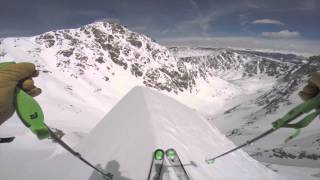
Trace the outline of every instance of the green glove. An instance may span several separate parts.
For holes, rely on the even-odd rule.
[[[310,80],[309,78],[308,84],[304,87],[302,91],[299,92],[299,96],[305,101],[314,97],[319,93],[320,93],[320,72],[316,72],[312,74]]]
[[[17,86],[19,87],[33,97],[38,95],[41,93],[41,89],[37,88],[34,84],[32,77],[38,76],[38,71],[36,71],[34,64],[30,63],[19,63],[15,64],[11,64],[4,67],[0,69],[0,125],[7,120],[12,116],[15,110],[14,103],[15,90]]]

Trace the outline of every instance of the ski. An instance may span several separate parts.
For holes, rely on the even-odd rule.
[[[158,149],[154,151],[151,163],[150,172],[149,170],[148,180],[159,180],[161,175],[161,171],[163,166],[165,153],[164,152],[162,149]]]
[[[0,143],[8,143],[12,142],[15,138],[16,137],[6,137],[4,138],[0,138]]]
[[[168,160],[170,165],[174,170],[179,180],[190,180],[190,178],[187,173],[176,151],[174,150],[176,149],[168,149],[166,152],[166,156]]]

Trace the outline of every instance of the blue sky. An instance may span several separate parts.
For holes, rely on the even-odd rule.
[[[161,41],[168,39],[213,38],[219,38],[223,37],[275,39],[291,39],[303,41],[320,41],[320,1],[318,0],[89,0],[18,0],[1,0],[0,13],[0,37],[19,36],[29,36],[56,29],[77,27],[101,19],[117,21],[131,29],[148,35],[154,39]]]

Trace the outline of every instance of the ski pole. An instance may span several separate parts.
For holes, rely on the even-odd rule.
[[[232,149],[220,155],[210,159],[208,159],[205,161],[209,164],[215,163],[214,162],[215,160],[226,155],[231,153],[248,145],[268,135],[275,131],[275,129],[271,128],[273,129],[270,129],[264,133],[250,140],[245,143],[243,143],[243,144]]]
[[[18,115],[23,124],[31,130],[40,140],[49,138],[50,136],[54,140],[66,150],[73,155],[90,167],[99,173],[107,180],[112,180],[112,173],[105,173],[100,170],[94,166],[84,158],[82,157],[80,153],[75,151],[69,146],[61,139],[45,124],[44,119],[44,114],[41,107],[36,100],[21,89],[17,86],[14,102],[15,107]],[[6,62],[4,63],[0,63],[0,69],[5,67],[8,65],[15,64],[15,62]]]
[[[296,132],[285,140],[285,143],[299,135],[301,129],[307,126],[319,115],[320,115],[320,96],[317,96],[313,98],[302,103],[298,105],[287,113],[281,118],[277,120],[272,123],[273,128],[272,128],[260,135],[235,148],[232,149],[216,157],[205,160],[208,164],[212,164],[217,159],[229,154],[250,144],[272,133],[280,128],[291,128],[296,129]],[[293,121],[299,117],[304,114],[307,114],[304,118],[296,123],[290,124],[289,123]],[[315,110],[314,112],[310,113],[309,112],[313,110]]]

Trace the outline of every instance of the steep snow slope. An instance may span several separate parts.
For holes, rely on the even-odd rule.
[[[99,123],[85,138],[76,148],[82,155],[107,172],[111,172],[115,174],[115,179],[120,180],[128,179],[137,180],[146,180],[153,151],[157,148],[175,148],[178,152],[183,163],[192,165],[186,165],[186,169],[192,179],[203,180],[230,180],[235,179],[246,180],[255,179],[260,180],[277,179],[283,179],[274,172],[254,160],[242,151],[235,152],[231,155],[220,160],[217,160],[215,164],[207,165],[204,161],[206,157],[216,155],[235,146],[229,140],[195,111],[162,94],[147,88],[137,87],[128,93]],[[53,158],[39,162],[34,162],[26,168],[29,173],[33,167],[37,167],[38,172],[30,173],[31,177],[37,175],[41,177],[46,175],[47,180],[55,179],[100,180],[100,176],[87,167],[84,167],[82,163],[67,154],[63,154]],[[177,180],[176,176],[173,172],[170,166],[165,166],[163,173],[165,179]]]
[[[147,175],[146,169],[148,169],[150,164],[150,156],[155,148],[161,148],[165,149],[173,147],[178,151],[184,163],[194,162],[197,166],[185,166],[192,179],[200,179],[204,180],[208,179],[273,179],[279,177],[269,170],[255,162],[241,151],[233,154],[232,157],[225,158],[213,165],[207,165],[204,161],[205,156],[216,154],[233,147],[232,143],[225,138],[216,128],[210,126],[208,122],[200,116],[194,111],[177,102],[163,95],[149,89],[138,87],[129,92],[92,131],[78,146],[79,150],[96,162],[100,164],[105,164],[112,158],[118,161],[125,175],[134,179],[145,179]],[[96,139],[103,137],[104,144]],[[139,161],[140,168],[133,167]],[[89,147],[96,147],[98,148],[94,151]],[[170,178],[174,179],[174,175],[170,174]],[[227,171],[231,170],[231,174]]]

